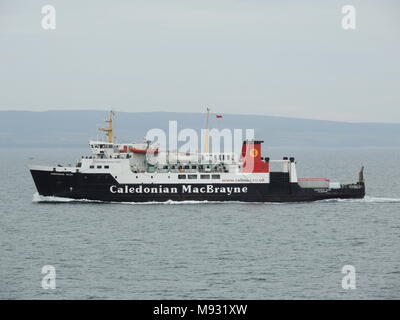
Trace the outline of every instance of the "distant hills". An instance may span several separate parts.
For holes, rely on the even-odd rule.
[[[243,128],[254,128],[257,139],[264,140],[268,146],[332,147],[400,147],[400,124],[368,123],[353,123],[253,115],[241,115],[225,114],[222,119],[216,119],[214,115],[210,122],[210,128]],[[108,115],[106,111],[82,111],[71,110],[67,111],[51,111],[41,112],[19,111],[0,111],[0,147],[13,146],[29,146],[42,147],[63,146],[67,147],[79,146],[86,147],[88,139],[104,136],[96,130],[101,126],[105,125],[104,121]],[[159,128],[167,130],[169,120],[178,120],[178,129],[191,128],[198,130],[204,127],[205,119],[205,114],[201,113],[145,112],[117,112],[115,118],[115,134],[119,141],[130,142],[142,142],[147,131],[152,128]]]

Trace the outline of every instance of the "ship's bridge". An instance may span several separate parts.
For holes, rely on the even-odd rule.
[[[93,154],[98,157],[101,158],[109,158],[113,155],[114,151],[114,144],[109,142],[101,141],[89,141],[89,144]]]

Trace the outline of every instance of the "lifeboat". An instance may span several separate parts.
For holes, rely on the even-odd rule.
[[[124,145],[122,149],[119,150],[120,153],[127,153],[128,147],[127,145]]]
[[[143,149],[133,148],[129,148],[130,151],[134,153],[143,154],[149,153],[158,154],[159,152],[159,150],[157,149]]]

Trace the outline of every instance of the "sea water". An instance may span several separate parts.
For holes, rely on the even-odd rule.
[[[360,168],[364,164],[367,193],[366,199],[330,200],[308,203],[251,203],[173,202],[141,204],[133,203],[110,203],[43,197],[38,195],[28,169],[29,164],[72,164],[89,150],[77,148],[1,148],[0,153],[0,299],[279,299],[383,299],[400,298],[400,149],[381,148],[329,149],[268,148],[266,152],[272,159],[284,156],[296,156],[299,177],[326,177],[344,183],[355,182]],[[344,265],[354,266],[355,289],[344,289],[342,284]],[[56,289],[43,288],[43,266],[54,266]]]

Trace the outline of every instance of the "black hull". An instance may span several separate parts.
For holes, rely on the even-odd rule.
[[[229,201],[252,202],[296,202],[315,201],[329,199],[336,199],[363,198],[365,194],[365,187],[363,183],[345,185],[338,189],[322,189],[302,188],[296,183],[278,183],[258,184],[219,184],[215,183],[211,184],[143,184],[121,185],[109,174],[56,173],[50,171],[30,170],[39,194],[43,196],[51,196],[65,198],[94,200],[110,202],[165,202],[170,200],[175,201],[219,201],[224,202]],[[232,188],[238,192],[226,192],[227,188]],[[208,191],[219,191],[217,192],[206,192]]]

